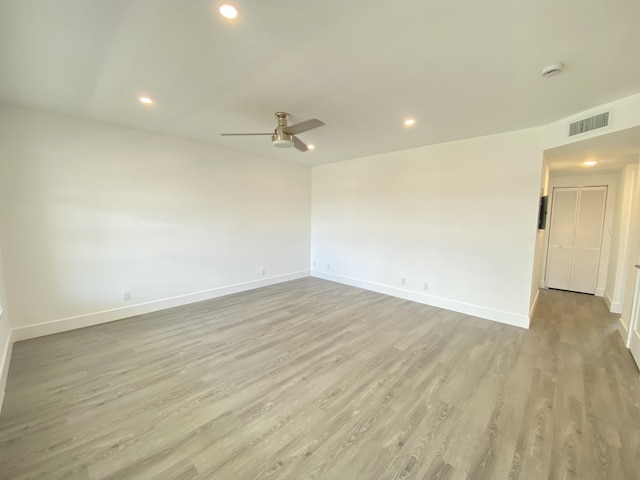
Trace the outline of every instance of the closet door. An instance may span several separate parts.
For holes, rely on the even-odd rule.
[[[585,187],[581,188],[554,188],[552,206],[545,281],[547,287],[592,294],[596,291],[606,201],[607,187]]]
[[[606,195],[607,191],[606,187],[586,187],[580,189],[578,214],[575,239],[573,266],[569,290],[592,294],[596,291],[604,219]]]
[[[576,223],[579,188],[556,188],[553,192],[548,251],[545,282],[547,287],[568,290],[570,286]]]

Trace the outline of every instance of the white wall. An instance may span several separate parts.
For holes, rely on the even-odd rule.
[[[308,275],[310,232],[310,167],[302,165],[280,162],[116,126],[13,107],[0,107],[0,227],[4,241],[6,289],[10,301],[14,340],[69,329]],[[132,291],[132,301],[123,301],[123,291]]]
[[[549,215],[547,215],[545,229],[538,229],[536,236],[536,241],[533,273],[531,285],[530,310],[530,317],[532,317],[538,300],[539,290],[543,281],[543,267],[545,260],[545,233],[549,226]],[[540,183],[540,197],[548,195],[548,189],[550,172],[546,161],[544,161]]]
[[[637,193],[636,188],[638,165],[627,165],[618,176],[618,190],[616,202],[617,206],[614,219],[611,251],[604,297],[612,313],[622,313],[622,301],[624,294],[626,277],[629,269],[629,253],[629,244],[631,229],[633,207]]]
[[[543,129],[530,129],[419,148],[313,167],[312,254],[314,275],[485,318],[528,327],[542,164],[541,140]],[[401,277],[406,278],[406,285],[402,285]]]
[[[602,175],[558,175],[551,171],[549,181],[549,213],[553,208],[553,189],[560,187],[576,187],[599,186],[608,186],[607,194],[599,268],[595,296],[604,296],[607,279],[611,250],[614,220],[615,215],[618,184],[618,174]],[[549,227],[545,232],[545,261],[542,276],[543,280],[546,272],[546,258],[548,243]]]

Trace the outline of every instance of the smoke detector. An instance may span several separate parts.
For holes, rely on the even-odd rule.
[[[547,77],[553,76],[559,74],[564,68],[564,64],[560,63],[556,64],[552,64],[545,67],[542,71],[542,77],[546,78]]]

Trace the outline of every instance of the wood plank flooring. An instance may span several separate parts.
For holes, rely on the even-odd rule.
[[[317,279],[308,278],[187,306],[15,344],[0,425],[0,479],[219,479],[228,480],[379,479],[457,480],[462,479],[640,479],[640,384],[635,366],[616,329],[616,321],[599,297],[543,290],[532,329],[528,331]]]

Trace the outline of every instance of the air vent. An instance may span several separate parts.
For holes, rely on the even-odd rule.
[[[597,129],[607,127],[609,123],[609,111],[586,119],[575,122],[570,124],[569,135],[570,137],[576,135],[588,132]]]

